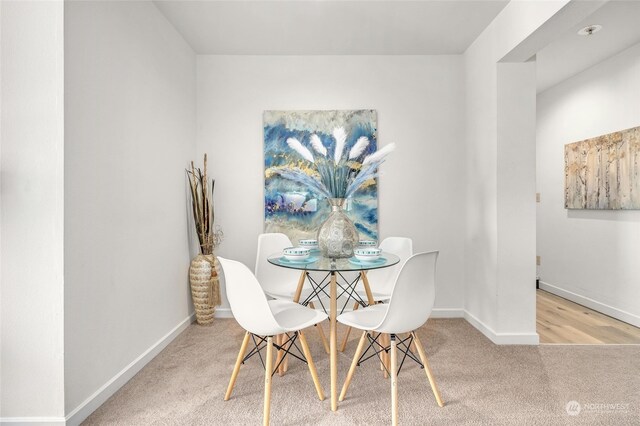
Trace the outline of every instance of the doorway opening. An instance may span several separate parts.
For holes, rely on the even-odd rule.
[[[538,88],[537,99],[536,151],[538,288],[537,293],[537,330],[541,343],[588,344],[640,344],[640,261],[640,210],[610,209],[577,209],[567,208],[565,191],[571,188],[566,179],[572,166],[564,145],[608,135],[617,135],[625,130],[640,127],[640,99],[637,95],[640,91],[640,29],[636,21],[640,13],[640,2],[609,2],[536,54]],[[640,192],[640,175],[630,154],[622,161],[623,167],[607,166],[616,154],[609,151],[599,156],[585,152],[584,174],[580,175],[587,195],[594,186],[587,175],[588,162],[599,162],[596,174],[598,186],[612,175],[615,183],[622,179],[631,179],[629,191]],[[580,31],[596,24],[602,27],[598,32]],[[640,159],[640,135],[636,152]]]

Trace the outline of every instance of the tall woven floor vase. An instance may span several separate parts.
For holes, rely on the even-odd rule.
[[[220,304],[219,275],[219,263],[215,255],[206,255],[198,254],[191,262],[189,270],[191,293],[196,315],[197,323],[203,325],[211,324],[214,320],[215,306]]]

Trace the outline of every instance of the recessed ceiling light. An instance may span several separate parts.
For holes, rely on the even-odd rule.
[[[601,30],[603,25],[599,25],[595,24],[596,25],[590,25],[583,28],[579,30],[577,34],[580,35],[585,36],[589,36]]]

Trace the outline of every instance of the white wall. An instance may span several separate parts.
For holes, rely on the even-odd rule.
[[[640,125],[640,43],[538,95],[537,154],[537,186],[542,198],[538,208],[537,230],[538,253],[542,258],[540,269],[542,287],[634,324],[640,326],[640,223],[640,211],[568,210],[564,209],[564,145],[573,142]]]
[[[1,6],[1,89],[2,97],[1,120],[1,250],[1,318],[0,417],[5,421],[21,417],[29,417],[34,421],[57,421],[64,417],[63,308],[63,147],[64,142],[63,39],[63,2],[22,2],[2,1]]]
[[[65,7],[65,350],[66,411],[70,415],[80,406],[78,421],[128,378],[141,364],[129,365],[174,329],[188,323],[191,308],[188,281],[189,251],[187,237],[187,217],[185,168],[195,153],[195,54],[151,2],[128,2],[66,2]],[[83,402],[128,366],[122,377],[82,408]]]
[[[497,137],[497,257],[498,261],[497,276],[498,289],[497,296],[497,321],[495,330],[499,333],[527,333],[531,330],[535,331],[535,222],[536,218],[535,201],[535,177],[536,85],[535,62],[525,62],[523,63],[499,63],[497,67],[497,96],[498,102]]]
[[[532,64],[526,62],[545,46],[584,19],[605,1],[555,0],[546,2],[511,1],[465,52],[466,138],[467,178],[466,187],[465,302],[465,317],[496,343],[517,343],[534,344],[539,342],[535,327],[535,273],[534,258],[535,240],[534,193],[535,181],[533,148],[535,144],[535,76]]]
[[[466,126],[466,164],[467,170],[466,193],[465,298],[466,317],[496,343],[519,343],[534,344],[538,342],[535,324],[535,186],[534,157],[535,135],[535,74],[533,64],[522,62],[532,56],[553,36],[563,31],[578,18],[591,11],[577,2],[554,1],[550,2],[511,2],[465,52]]]
[[[372,108],[378,110],[379,146],[395,142],[399,145],[382,168],[379,190],[380,238],[395,235],[412,237],[416,251],[440,250],[436,307],[461,310],[463,303],[463,271],[464,203],[463,88],[462,62],[460,56],[405,57],[401,56],[316,56],[312,57],[220,56],[198,56],[198,153],[207,152],[212,160],[212,174],[216,179],[216,220],[223,227],[226,238],[219,250],[220,255],[240,260],[253,268],[258,235],[263,229],[263,139],[262,114],[263,110]]]

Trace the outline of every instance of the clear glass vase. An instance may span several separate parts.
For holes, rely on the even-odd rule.
[[[349,258],[353,256],[353,250],[359,245],[359,238],[358,233],[353,223],[347,216],[343,210],[345,199],[336,198],[327,200],[333,209],[329,216],[319,229],[317,239],[322,256],[335,259],[340,258]]]

